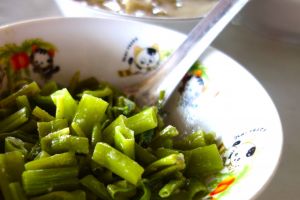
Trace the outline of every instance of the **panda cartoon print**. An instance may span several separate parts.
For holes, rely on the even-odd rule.
[[[158,49],[154,46],[152,47],[142,48],[138,46],[137,45],[134,49],[134,57],[129,60],[129,63],[131,66],[133,61],[134,65],[135,68],[131,70],[134,71],[138,73],[145,73],[151,71],[155,69],[159,66],[160,61],[160,57],[158,51]]]
[[[242,140],[236,140],[231,147],[225,154],[225,165],[228,169],[230,171],[235,171],[240,169],[248,163],[254,155],[256,151],[256,147],[253,143],[248,141],[244,142],[240,141]]]
[[[126,54],[128,57],[126,61],[129,67],[127,69],[123,70],[119,70],[118,73],[120,77],[124,77],[141,74],[145,74],[158,68],[160,64],[161,58],[158,46],[154,44],[154,45],[146,47],[142,47],[138,45],[136,45],[132,46],[133,52],[130,57],[128,51]]]
[[[52,50],[48,50],[39,47],[39,48],[34,49],[30,57],[30,61],[32,66],[33,66],[33,71],[36,73],[40,74],[42,78],[46,79],[50,79],[54,73],[58,72],[59,70],[59,66],[55,66],[53,56],[54,58],[54,52],[50,51]]]

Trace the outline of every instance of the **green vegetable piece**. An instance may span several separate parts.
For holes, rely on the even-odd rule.
[[[97,143],[102,141],[103,140],[102,137],[102,128],[100,124],[101,123],[96,123],[93,128],[91,138],[91,143],[93,148],[95,147]]]
[[[141,177],[144,171],[143,167],[142,167],[136,162],[120,152],[109,145],[105,143],[99,142],[96,146],[94,150],[92,158],[94,161],[102,166],[107,168],[117,175],[123,178],[129,182],[135,185],[141,180]]]
[[[13,182],[9,184],[9,188],[12,195],[12,200],[27,200],[27,198],[23,189],[20,183],[21,182]]]
[[[127,127],[134,131],[135,134],[139,134],[146,131],[154,128],[157,127],[157,118],[156,114],[157,110],[155,107],[150,107],[128,118],[126,123]]]
[[[162,158],[168,156],[172,154],[177,154],[180,152],[177,150],[166,148],[161,147],[161,148],[156,149],[155,154],[158,158]]]
[[[12,131],[16,129],[21,125],[28,121],[28,111],[26,107],[25,107],[10,115],[6,118],[0,121],[0,132],[7,132]]]
[[[101,99],[87,94],[84,94],[79,102],[73,121],[74,122],[78,124],[81,129],[85,134],[85,135],[90,136],[92,132],[93,127],[95,124],[100,122],[104,116],[108,103]]]
[[[75,166],[77,163],[75,155],[73,152],[65,152],[67,153],[56,154],[52,156],[48,157],[40,158],[41,159],[31,161],[26,163],[25,165],[25,169],[27,170],[46,169],[53,168],[68,167]]]
[[[135,111],[136,107],[136,106],[135,102],[134,102],[129,99],[124,97],[125,96],[122,96],[118,97],[116,105],[112,107],[112,111],[114,112],[115,116],[117,116],[121,114],[128,116]]]
[[[186,172],[187,176],[192,177],[201,177],[209,175],[217,172],[223,169],[223,162],[217,147],[214,143],[212,145],[201,147],[188,151],[187,153],[191,155],[188,156]]]
[[[174,142],[174,147],[178,149],[185,150],[189,150],[194,149],[198,147],[202,147],[207,145],[206,142],[205,135],[207,135],[203,132],[205,131],[199,130],[195,132],[192,132],[194,133],[188,135],[182,139],[176,140]]]
[[[114,199],[131,199],[136,193],[136,189],[135,185],[132,184],[124,180],[120,181],[119,181],[113,184],[109,184],[107,187],[107,189],[113,200]]]
[[[23,95],[19,96],[16,98],[16,103],[19,109],[24,108],[22,107],[26,107],[28,111],[31,111],[31,107],[28,99],[27,96]]]
[[[17,138],[13,137],[6,137],[5,140],[5,152],[19,151],[20,152],[26,157],[27,153],[28,155],[28,151],[25,147],[25,143],[21,140]]]
[[[91,95],[95,97],[101,98],[112,95],[113,92],[112,91],[109,87],[106,86],[105,88],[97,90],[91,91],[93,90],[86,90],[83,92],[83,96],[85,94]]]
[[[1,192],[5,200],[8,199],[8,200],[13,199],[13,195],[9,187],[10,181],[11,181],[9,175],[6,171],[5,156],[5,154],[0,154],[0,178],[1,176],[0,182],[0,186]]]
[[[71,94],[74,95],[76,89],[78,85],[80,78],[80,71],[76,71],[71,78],[69,82],[69,84],[68,89]]]
[[[185,168],[185,164],[184,155],[181,153],[177,153],[179,154],[172,154],[166,157],[160,159],[154,162],[148,166],[145,170],[145,174],[150,174],[154,172],[156,172],[162,169],[172,166],[176,166],[176,169],[181,170]]]
[[[21,152],[17,151],[13,151],[15,152],[4,153],[6,154],[0,154],[0,189],[5,199],[13,199],[13,195],[10,190],[9,185],[10,183],[15,182],[21,181],[21,175],[24,170],[24,158]]]
[[[41,146],[41,149],[49,153],[50,153],[51,149],[51,147],[52,143],[51,145],[52,140],[56,139],[54,138],[59,138],[59,137],[68,135],[70,134],[70,130],[67,126],[67,128],[64,128],[60,130],[53,132],[50,133],[42,138],[41,138],[40,142]]]
[[[53,113],[55,113],[56,107],[51,97],[52,96],[43,96],[38,94],[36,95],[31,98],[35,104],[35,105],[40,107],[48,112]]]
[[[112,143],[113,145],[115,132],[115,127],[120,126],[124,127],[127,125],[125,125],[127,118],[123,115],[119,115],[115,120],[106,127],[103,131],[103,141],[111,145]]]
[[[146,149],[137,144],[135,144],[135,150],[136,160],[140,163],[146,166],[147,166],[157,160],[157,157],[151,153],[149,149]]]
[[[35,135],[35,134],[37,131],[37,122],[36,120],[31,118],[32,119],[30,119],[25,123],[18,128],[18,130],[19,130],[23,132],[27,133],[31,135]],[[37,136],[36,138],[38,138]]]
[[[94,194],[98,197],[104,200],[111,200],[110,196],[107,190],[105,185],[94,177],[93,175],[88,175],[86,176],[80,180],[80,182],[83,186]]]
[[[19,89],[17,92],[11,94],[5,98],[1,100],[0,101],[0,107],[3,108],[11,106],[15,103],[17,97],[19,96],[26,95],[27,97],[29,96],[33,96],[41,91],[37,83],[36,82],[32,82],[28,84]]]
[[[169,125],[162,130],[155,136],[151,142],[151,147],[157,149],[155,148],[166,146],[172,146],[173,144],[172,140],[169,139],[173,138],[180,134],[179,133],[177,129],[173,126]],[[171,145],[167,144],[170,140],[171,141]]]
[[[148,181],[145,179],[144,178],[141,182],[140,188],[141,187],[143,191],[143,192],[142,196],[138,199],[140,200],[150,200],[151,198],[151,191],[148,185]]]
[[[73,98],[66,88],[61,89],[51,94],[51,97],[53,101],[56,106],[56,118],[59,119],[67,119],[69,123],[70,122],[72,121],[77,108],[77,103]]]
[[[85,191],[80,190],[76,190],[72,192],[63,191],[59,191],[51,192],[47,194],[40,196],[31,198],[31,200],[87,200]]]
[[[55,132],[68,127],[68,123],[66,119],[57,119],[47,122],[38,122],[37,124],[37,128],[40,138],[41,138],[49,134],[50,133]]]
[[[32,115],[36,117],[41,121],[50,122],[48,121],[56,120],[54,119],[56,118],[51,115],[46,111],[37,106],[33,109],[32,114]]]
[[[134,132],[126,127],[118,126],[115,129],[115,133],[114,142],[117,149],[122,152],[126,155],[132,159],[135,159],[135,145]]]
[[[200,179],[193,178],[188,181],[187,192],[187,199],[190,200],[196,199],[200,199],[208,193],[208,190],[204,183],[199,180]]]
[[[46,193],[54,191],[64,190],[68,190],[76,188],[78,185],[79,181],[77,177],[78,175],[78,170],[75,166],[70,168],[60,168],[48,169],[28,170],[23,172],[22,177],[22,183],[26,194],[30,196],[43,194]]]
[[[74,134],[81,137],[86,137],[85,133],[83,131],[80,127],[78,123],[76,122],[72,122],[71,125],[72,129]]]
[[[82,137],[73,136],[69,135],[64,135],[66,136],[62,136],[52,139],[50,147],[49,152],[53,154],[57,153],[61,153],[69,151],[73,151],[80,154],[88,154],[89,152],[89,142],[88,138]]]
[[[48,152],[42,151],[39,153],[38,154],[34,159],[35,160],[46,158],[50,157],[50,154],[46,153]]]
[[[47,82],[46,82],[41,89],[40,94],[41,95],[46,96],[50,95],[59,89],[58,88],[58,87],[56,82],[52,80],[51,80]]]
[[[181,178],[183,179],[177,179],[169,181],[168,183],[161,188],[159,192],[159,196],[163,198],[166,198],[170,196],[176,192],[180,187],[184,186],[185,182],[185,178]]]

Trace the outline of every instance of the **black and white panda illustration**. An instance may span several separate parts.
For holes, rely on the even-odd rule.
[[[229,171],[233,171],[237,170],[242,167],[250,161],[251,157],[255,154],[256,150],[256,145],[251,142],[243,142],[240,140],[239,140],[235,142],[234,143],[230,149],[225,153],[225,165],[228,169]]]
[[[59,66],[54,66],[53,53],[48,50],[41,48],[36,48],[32,53],[30,57],[30,61],[32,66],[33,66],[33,71],[36,73],[40,74],[43,78],[48,79],[55,73],[59,71]]]
[[[136,47],[134,53],[133,62],[136,69],[132,69],[138,71],[141,73],[145,73],[151,71],[155,69],[159,66],[160,62],[160,57],[159,53],[157,49],[153,47],[142,48]]]
[[[124,77],[139,74],[144,74],[153,70],[157,69],[157,67],[159,67],[161,59],[160,53],[157,45],[154,45],[150,47],[143,48],[139,46],[134,46],[133,49],[133,54],[132,56],[128,58],[127,63],[128,61],[129,68],[125,70],[122,70],[118,71],[119,75],[122,77]]]

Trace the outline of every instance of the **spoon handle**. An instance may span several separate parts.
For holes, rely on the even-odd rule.
[[[187,36],[185,40],[169,58],[147,79],[137,86],[135,93],[135,98],[140,105],[153,104],[157,99],[160,91],[165,91],[165,103],[168,99],[185,74],[194,63],[217,36],[232,19],[244,6],[249,0],[220,0],[220,1],[207,16],[200,20],[200,21]]]

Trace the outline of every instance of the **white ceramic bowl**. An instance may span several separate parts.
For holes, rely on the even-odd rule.
[[[81,1],[75,0],[55,0],[58,6],[62,12],[64,16],[72,16],[70,17],[79,16],[94,16],[111,18],[122,19],[124,18],[130,20],[140,21],[165,27],[170,28],[184,32],[187,30],[190,30],[208,13],[203,11],[203,15],[192,17],[169,17],[147,16],[140,16],[140,17],[129,14],[122,14],[107,10],[99,8],[99,6],[93,5],[88,4],[86,1],[82,0]],[[214,6],[212,5],[205,8],[204,10],[210,10],[208,9]],[[210,0],[216,3],[218,2],[215,0]]]
[[[252,75],[236,62],[218,50],[209,48],[200,59],[204,67],[199,68],[197,73],[191,73],[187,74],[184,91],[179,92],[179,87],[172,97],[166,108],[169,114],[169,121],[179,128],[183,133],[200,128],[209,131],[215,131],[218,137],[224,144],[227,152],[223,155],[226,167],[213,182],[208,183],[211,193],[204,199],[212,199],[229,200],[236,199],[241,200],[254,198],[267,185],[274,173],[278,164],[282,149],[283,135],[279,117],[272,101],[264,89]],[[94,18],[52,18],[9,25],[0,28],[0,47],[9,44],[14,44],[18,47],[24,47],[19,49],[28,56],[33,53],[32,46],[25,48],[24,41],[31,42],[37,47],[43,48],[47,52],[46,59],[51,57],[53,62],[47,64],[54,68],[59,66],[60,70],[52,74],[52,78],[63,84],[68,82],[71,76],[75,71],[80,70],[83,77],[95,76],[99,79],[108,81],[119,87],[141,81],[150,74],[140,73],[121,77],[119,71],[124,75],[129,68],[139,71],[135,64],[128,61],[137,57],[136,50],[142,51],[151,47],[160,55],[165,55],[175,49],[185,37],[183,34],[156,26],[131,21]],[[38,79],[38,75],[32,71],[32,61],[26,65],[34,78]],[[36,37],[42,40],[35,42]],[[143,59],[148,57],[144,54]]]

